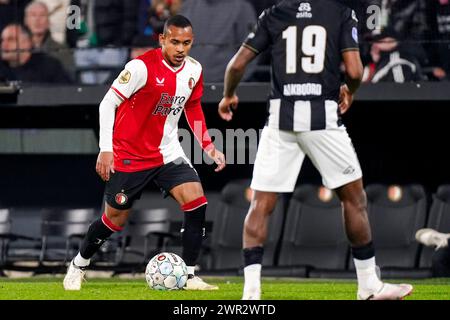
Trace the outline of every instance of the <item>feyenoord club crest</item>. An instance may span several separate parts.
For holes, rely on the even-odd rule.
[[[195,86],[195,82],[194,78],[191,77],[188,82],[189,88],[192,90]]]
[[[128,199],[128,197],[123,193],[118,193],[117,195],[116,193],[115,199],[116,203],[120,205],[125,205],[127,203]]]

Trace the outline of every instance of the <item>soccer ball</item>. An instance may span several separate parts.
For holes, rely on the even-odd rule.
[[[151,259],[147,265],[145,273],[146,280],[150,288],[157,290],[177,290],[181,289],[185,286],[188,276],[187,266],[183,260],[176,254],[164,252],[158,254]]]

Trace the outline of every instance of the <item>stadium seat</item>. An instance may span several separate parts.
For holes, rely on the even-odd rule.
[[[381,270],[382,277],[386,278],[397,277],[407,277],[411,276],[411,272],[417,273],[419,255],[419,245],[415,239],[415,231],[424,227],[426,219],[426,194],[424,189],[421,185],[413,184],[400,186],[396,185],[389,185],[374,184],[366,187],[368,203],[368,211],[369,219],[371,224],[373,240],[376,252],[376,261]],[[354,270],[354,265],[352,257],[350,257],[350,269]]]
[[[348,244],[342,222],[342,210],[341,203],[334,192],[321,186],[315,185],[303,185],[296,188],[289,204],[286,221],[286,228],[284,233],[279,262],[279,267],[297,267],[302,266],[308,269],[316,268],[323,271],[330,270],[344,270],[346,267],[348,252]]]
[[[441,185],[437,190],[436,194],[433,194],[433,197],[431,206],[426,227],[434,229],[440,232],[446,233],[450,233],[450,185]],[[420,262],[420,267],[425,268],[430,268],[432,265],[432,259],[435,249],[430,247],[426,247],[420,244],[421,249]]]
[[[132,269],[142,269],[153,255],[165,250],[168,240],[175,236],[170,233],[171,223],[169,210],[165,208],[156,208],[152,209],[132,210],[129,220],[123,231],[123,235],[118,254],[117,268],[122,268],[127,265],[132,267]]]
[[[68,209],[58,209],[43,209],[41,213],[41,248],[39,258],[40,265],[43,266],[44,262],[60,262],[59,265],[64,266],[67,261],[78,252],[80,243],[88,229],[89,225],[95,218],[96,210],[92,208]]]
[[[10,217],[10,213],[9,209],[0,209],[0,271],[2,267],[6,262],[6,258],[8,247],[8,246],[10,240],[11,224]]]
[[[23,268],[14,264],[20,261],[27,261],[36,260],[37,255],[29,252],[33,250],[28,250],[23,247],[23,243],[25,243],[29,246],[36,246],[40,244],[40,239],[20,234],[13,232],[12,227],[13,222],[11,214],[11,209],[3,208],[5,209],[0,209],[0,277],[3,273],[3,270],[13,270],[11,269],[19,270]],[[22,241],[22,245],[11,248],[12,244],[16,244]],[[35,253],[39,251],[34,251]]]
[[[242,238],[244,221],[250,205],[251,189],[249,190],[250,180],[246,179],[231,181],[223,188],[213,223],[213,232],[211,236],[211,252],[212,258],[211,269],[215,271],[220,270],[223,272],[228,269],[237,273],[242,264]],[[265,253],[263,263],[264,266],[273,266],[275,251],[282,227],[283,215],[279,201],[270,219],[269,226],[269,234],[265,246]]]

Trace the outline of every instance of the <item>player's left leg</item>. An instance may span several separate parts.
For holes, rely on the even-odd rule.
[[[264,246],[268,231],[269,218],[275,207],[279,193],[293,191],[305,154],[300,150],[295,133],[265,127],[262,133],[255,161],[251,185],[250,187],[253,191],[252,201],[244,223],[243,240],[244,279],[243,300],[261,300],[261,274],[264,251]]]
[[[278,193],[272,192],[264,192],[255,190],[253,193],[251,204],[244,223],[243,238],[244,277],[243,300],[260,300],[261,296],[261,273],[264,250],[264,245],[267,237],[268,231],[269,218],[273,211],[277,202],[278,197]]]
[[[80,290],[85,270],[90,264],[90,260],[100,248],[105,241],[113,234],[122,230],[127,220],[134,202],[139,199],[142,191],[148,182],[156,174],[158,169],[151,169],[142,171],[129,173],[116,171],[111,176],[105,187],[105,210],[101,217],[91,223],[81,244],[79,253],[75,257],[70,263],[65,277],[63,283],[65,290]]]
[[[204,194],[202,186],[200,182],[186,182],[171,189],[170,193],[175,200],[179,203],[184,213],[184,220],[182,232],[182,240],[183,250],[182,257],[186,264],[188,269],[188,279],[186,286],[186,290],[218,290],[217,286],[208,284],[195,275],[195,268],[201,249],[203,239],[205,235],[205,219],[207,204],[207,200]]]

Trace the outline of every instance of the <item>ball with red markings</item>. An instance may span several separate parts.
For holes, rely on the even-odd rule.
[[[187,267],[184,261],[177,254],[164,252],[156,255],[151,259],[147,265],[145,273],[146,280],[150,288],[157,290],[177,290],[181,289],[185,286],[188,276]]]

